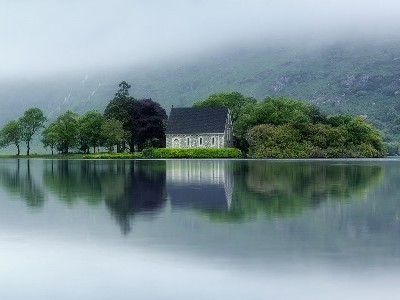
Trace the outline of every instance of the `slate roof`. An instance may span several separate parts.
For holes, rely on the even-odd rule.
[[[202,107],[200,108],[172,108],[167,125],[166,134],[187,134],[210,133],[224,133],[228,112],[228,108],[224,107]]]

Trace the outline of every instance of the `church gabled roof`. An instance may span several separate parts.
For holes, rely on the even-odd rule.
[[[166,131],[166,134],[187,134],[210,133],[224,133],[229,110],[225,107],[202,107],[198,108],[172,108],[170,114]]]

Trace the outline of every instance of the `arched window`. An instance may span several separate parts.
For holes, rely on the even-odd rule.
[[[190,139],[191,138],[187,137],[187,148],[190,148],[191,144],[190,146]]]
[[[180,145],[178,137],[177,139],[176,137],[173,141],[173,147],[175,148],[179,148]]]
[[[199,137],[199,146],[202,146],[203,144],[203,138],[201,137]]]
[[[215,146],[215,137],[212,137],[211,142],[212,146]]]

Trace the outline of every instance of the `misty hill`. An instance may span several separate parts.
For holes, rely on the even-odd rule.
[[[158,102],[169,112],[171,105],[180,106],[189,106],[195,101],[206,97],[212,93],[222,91],[238,91],[246,95],[261,99],[270,96],[285,96],[314,103],[328,113],[346,113],[366,115],[370,121],[385,131],[388,139],[400,131],[400,41],[392,41],[378,42],[364,41],[355,43],[339,43],[326,46],[301,46],[297,45],[285,46],[245,46],[208,55],[195,59],[188,59],[155,67],[134,67],[123,70],[112,70],[66,75],[57,77],[22,80],[15,82],[0,83],[0,100],[3,112],[0,118],[0,124],[19,116],[27,107],[38,106],[53,118],[68,109],[81,112],[91,109],[103,110],[116,91],[120,81],[124,80],[132,85],[131,94],[137,98],[151,98]]]

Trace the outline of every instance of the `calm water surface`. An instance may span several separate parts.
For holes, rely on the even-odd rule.
[[[198,161],[145,161],[13,160],[0,160],[0,299],[226,299],[397,299],[400,291],[400,160],[256,161],[228,161],[220,160]]]

